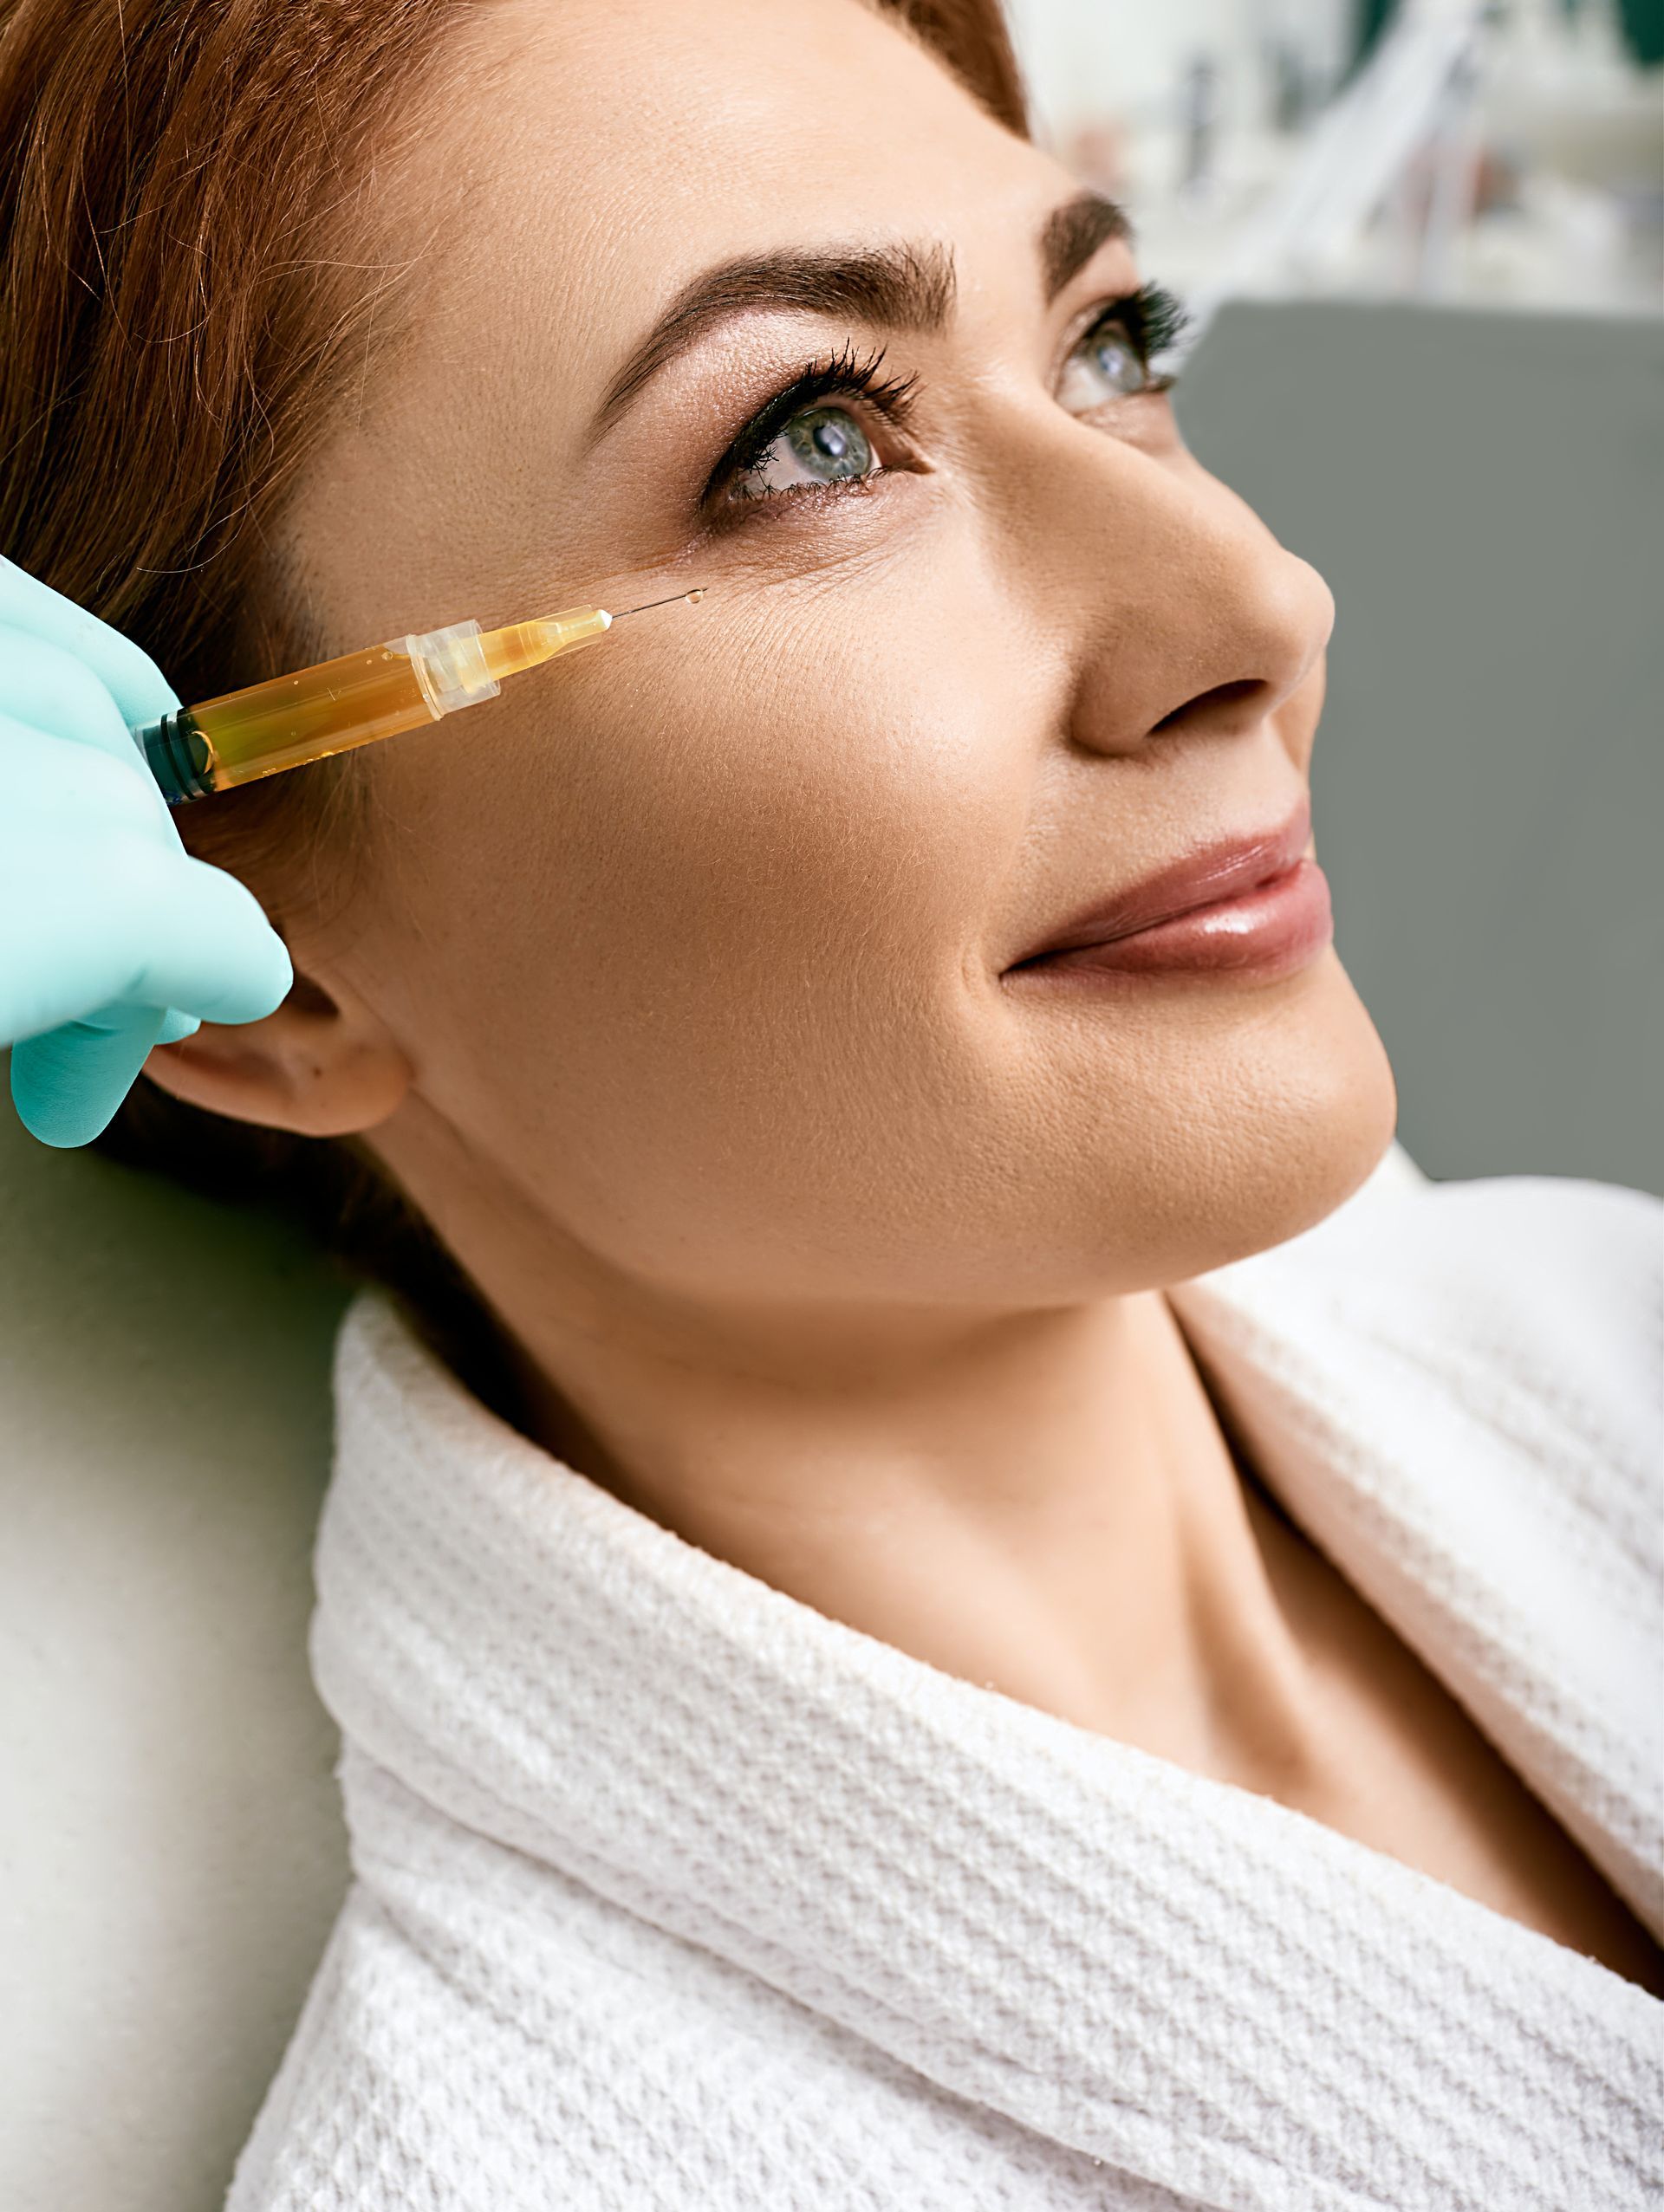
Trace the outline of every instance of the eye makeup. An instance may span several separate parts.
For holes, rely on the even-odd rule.
[[[1172,389],[1176,375],[1154,372],[1152,363],[1173,347],[1188,318],[1176,299],[1161,287],[1147,286],[1099,311],[1066,352],[1054,386],[1054,396],[1064,411],[1083,418],[1095,417],[1106,405]]]
[[[1136,357],[1146,373],[1145,391],[1168,391],[1176,381],[1176,372],[1151,376],[1152,363],[1174,348],[1190,322],[1189,314],[1177,295],[1163,284],[1147,283],[1108,302],[1095,315],[1072,351],[1097,341],[1110,327],[1118,324],[1126,334]]]
[[[809,364],[749,422],[728,447],[708,481],[702,498],[708,501],[735,490],[744,478],[755,476],[764,456],[796,416],[829,399],[850,399],[870,407],[894,430],[904,428],[920,382],[916,375],[887,379],[881,373],[887,350],[882,347],[863,358],[848,344],[826,360]],[[776,496],[753,491],[739,494],[742,500]]]
[[[877,416],[894,437],[905,431],[922,389],[918,375],[884,376],[885,347],[863,355],[848,343],[830,357],[807,364],[733,438],[708,478],[699,503],[713,519],[727,523],[743,521],[758,509],[795,502],[807,492],[816,499],[868,490],[894,463],[881,461],[866,475],[774,488],[762,483],[764,464],[792,424],[809,411],[843,400]],[[1166,286],[1150,282],[1105,302],[1072,347],[1069,359],[1084,349],[1104,345],[1113,333],[1120,333],[1143,374],[1139,394],[1167,392],[1175,381],[1174,374],[1152,374],[1150,364],[1174,345],[1188,321],[1183,305]]]

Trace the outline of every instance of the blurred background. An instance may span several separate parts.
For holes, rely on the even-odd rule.
[[[1443,302],[1612,315],[1658,314],[1664,277],[1664,0],[1006,0],[1044,139],[1073,169],[1134,207],[1147,260],[1187,293]]]
[[[1179,290],[1193,311],[1176,404],[1189,442],[1334,587],[1339,606],[1329,704],[1313,766],[1316,847],[1334,885],[1338,949],[1386,1041],[1400,1080],[1401,1141],[1434,1177],[1549,1172],[1664,1191],[1664,0],[1007,0],[1042,138],[1072,169],[1129,204],[1143,271]]]

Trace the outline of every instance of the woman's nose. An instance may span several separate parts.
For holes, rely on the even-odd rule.
[[[1063,541],[1079,561],[1062,594],[1079,613],[1069,735],[1074,743],[1095,751],[1124,753],[1166,733],[1225,738],[1260,728],[1317,667],[1333,627],[1334,601],[1323,580],[1308,563],[1284,549],[1246,505],[1181,451],[1160,456],[1106,440],[1089,460],[1076,449],[1072,503],[1076,529]]]

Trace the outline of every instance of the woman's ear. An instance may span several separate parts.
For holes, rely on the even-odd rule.
[[[282,1006],[263,1020],[237,1026],[205,1023],[188,1039],[153,1049],[143,1073],[172,1097],[231,1119],[320,1138],[362,1132],[382,1122],[399,1106],[412,1083],[413,1069],[401,1049],[367,1010],[342,1005],[320,985],[299,974]]]

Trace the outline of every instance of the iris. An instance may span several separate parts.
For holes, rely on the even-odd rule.
[[[749,472],[750,486],[764,492],[789,489],[794,483],[833,483],[871,474],[876,465],[870,442],[861,426],[846,409],[833,405],[817,405],[802,411],[789,422]]]
[[[1065,365],[1058,389],[1059,403],[1069,412],[1085,413],[1113,399],[1131,396],[1149,388],[1153,382],[1146,359],[1126,325],[1119,320],[1100,320],[1076,345]]]

